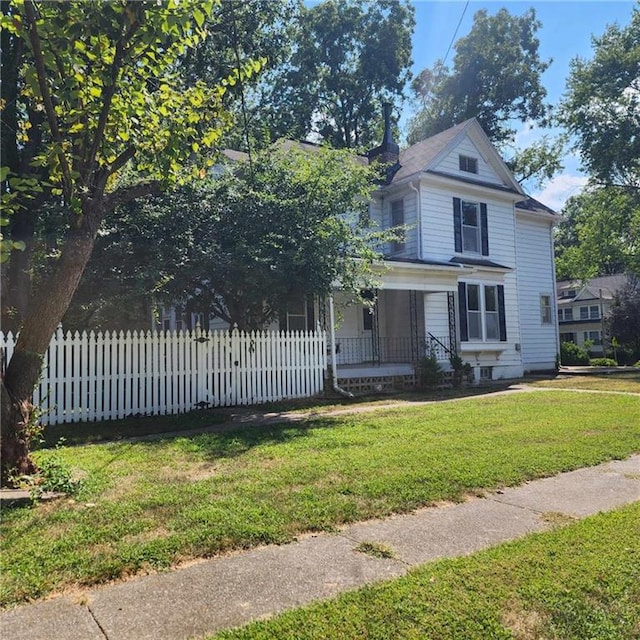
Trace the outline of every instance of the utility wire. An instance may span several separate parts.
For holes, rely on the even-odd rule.
[[[444,67],[447,58],[449,54],[457,35],[459,29],[466,13],[470,0],[467,0],[464,8],[451,40],[448,47],[444,57],[442,66]]]

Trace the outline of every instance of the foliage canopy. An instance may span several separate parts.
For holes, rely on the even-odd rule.
[[[469,34],[455,42],[456,53],[451,71],[440,60],[430,69],[423,70],[411,84],[421,109],[409,124],[408,142],[412,144],[475,116],[493,143],[500,147],[516,133],[509,125],[512,120],[544,122],[549,110],[544,102],[546,91],[541,82],[541,74],[550,66],[550,61],[542,61],[539,56],[536,33],[541,25],[532,8],[520,16],[512,16],[504,7],[491,17],[484,9],[475,13],[473,26]]]
[[[592,60],[574,59],[560,113],[562,123],[576,139],[576,147],[580,154],[584,168],[590,175],[593,181],[599,184],[640,188],[640,8],[634,8],[629,26],[621,27],[617,24],[609,25],[601,38],[593,38],[594,54]]]

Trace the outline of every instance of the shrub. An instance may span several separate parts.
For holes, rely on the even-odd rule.
[[[575,365],[589,365],[589,356],[587,350],[579,346],[572,342],[562,342],[561,347],[560,360],[562,365],[566,366]]]
[[[421,358],[421,359],[416,366],[416,372],[418,379],[418,386],[421,388],[433,388],[442,383],[444,373],[434,354],[430,356]]]
[[[470,382],[473,377],[473,370],[469,362],[465,363],[458,354],[451,355],[449,360],[453,371],[453,388],[459,388],[465,379]]]
[[[606,367],[617,366],[618,363],[612,358],[600,357],[592,358],[589,363],[592,366],[604,366]]]

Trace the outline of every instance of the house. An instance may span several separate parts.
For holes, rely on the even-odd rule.
[[[594,278],[584,283],[577,280],[558,281],[556,287],[556,298],[559,327],[560,342],[572,342],[582,347],[588,342],[590,352],[595,355],[602,355],[605,349],[606,337],[604,319],[608,312],[615,294],[626,283],[626,276],[622,274]]]
[[[385,111],[385,134],[381,145],[367,154],[369,162],[383,161],[387,166],[386,180],[374,193],[369,212],[380,228],[403,227],[403,237],[382,247],[383,260],[378,266],[378,289],[363,292],[371,304],[352,304],[337,290],[330,303],[338,308],[339,322],[332,333],[334,337],[336,380],[340,387],[359,390],[408,385],[414,382],[415,364],[422,356],[432,354],[448,369],[450,355],[458,354],[473,367],[476,381],[519,377],[526,371],[554,369],[559,349],[555,300],[552,229],[559,216],[543,204],[528,198],[475,119],[471,119],[401,151],[392,138],[388,107]],[[311,329],[319,322],[330,329],[328,304],[303,300],[280,319],[280,328]],[[166,328],[174,328],[169,317]]]
[[[338,376],[341,385],[359,388],[375,382],[373,372],[385,382],[412,375],[415,357],[432,352],[445,367],[454,351],[473,366],[476,381],[518,377],[526,371],[554,369],[558,350],[552,229],[559,216],[541,203],[527,197],[474,118],[399,152],[391,139],[387,115],[383,145],[369,153],[370,160],[379,157],[392,165],[386,182],[375,194],[370,210],[382,228],[407,225],[403,239],[386,245],[378,290],[369,294],[376,298],[372,314],[366,306],[344,307],[342,322],[336,332]]]

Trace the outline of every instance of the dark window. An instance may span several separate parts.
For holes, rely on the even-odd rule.
[[[478,163],[477,159],[468,156],[460,155],[459,158],[459,169],[462,171],[477,174],[478,172]]]
[[[362,311],[363,313],[363,329],[368,331],[373,330],[373,314],[371,308],[365,306]]]

